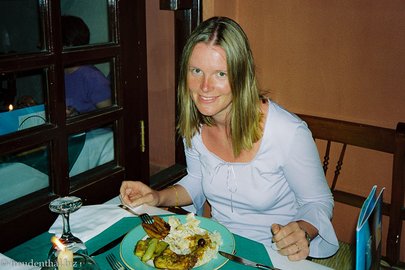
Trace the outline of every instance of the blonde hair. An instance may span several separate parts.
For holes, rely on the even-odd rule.
[[[257,86],[253,56],[246,35],[242,29],[236,22],[229,18],[223,17],[214,17],[203,22],[195,29],[186,42],[180,62],[180,68],[178,90],[178,96],[179,112],[177,128],[178,132],[185,140],[187,147],[191,147],[191,139],[200,129],[201,125],[205,124],[209,126],[215,125],[215,121],[212,117],[202,115],[196,107],[191,97],[187,83],[187,79],[189,60],[193,50],[196,44],[201,42],[220,46],[226,53],[227,59],[228,77],[233,97],[230,115],[230,133],[232,142],[233,152],[236,157],[240,154],[242,150],[248,150],[252,149],[254,143],[258,141],[262,135],[261,121],[263,117],[260,108],[260,94]]]

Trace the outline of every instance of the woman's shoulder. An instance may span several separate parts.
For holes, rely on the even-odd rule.
[[[284,147],[290,145],[294,139],[296,135],[298,130],[303,129],[308,129],[306,123],[293,113],[285,109],[280,105],[274,102],[269,101],[269,105],[265,127],[263,138],[263,141],[265,141],[265,145],[273,145],[279,147]]]
[[[259,152],[264,157],[268,157],[267,155],[276,156],[280,163],[283,164],[288,155],[297,135],[301,137],[299,130],[307,128],[306,124],[299,118],[295,114],[290,112],[275,102],[269,101],[267,116],[266,122],[260,149]]]
[[[277,103],[273,101],[269,100],[268,104],[269,104],[268,108],[267,117],[267,122],[270,122],[271,125],[283,126],[287,127],[294,128],[303,124],[303,121],[294,113],[289,111],[282,106]]]

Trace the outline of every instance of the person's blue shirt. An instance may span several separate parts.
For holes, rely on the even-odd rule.
[[[66,105],[67,107],[71,107],[80,113],[85,113],[97,109],[97,104],[104,101],[111,99],[111,92],[110,81],[105,77],[103,73],[94,66],[87,65],[85,66],[81,66],[72,72],[65,72],[65,83]]]

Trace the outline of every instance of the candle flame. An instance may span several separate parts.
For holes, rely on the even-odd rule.
[[[13,110],[13,105],[11,103],[8,107],[10,112],[11,111]]]
[[[60,250],[65,250],[66,248],[60,240],[55,236],[54,235],[51,239],[51,242],[55,244]]]

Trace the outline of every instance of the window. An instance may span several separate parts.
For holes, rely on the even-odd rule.
[[[147,125],[147,107],[145,27],[145,2],[140,0],[51,0],[47,1],[33,0],[0,0],[0,196],[0,222],[1,252],[49,228],[56,217],[48,210],[49,202],[59,196],[74,195],[82,198],[85,204],[103,202],[117,195],[122,180],[126,177],[148,179],[148,149],[141,148],[141,125]],[[80,36],[78,44],[67,38],[67,31],[72,29],[78,19],[90,35]],[[12,239],[6,236],[13,232],[17,226],[20,233]]]

